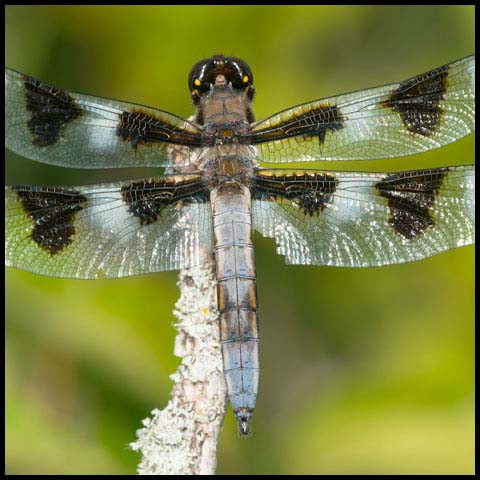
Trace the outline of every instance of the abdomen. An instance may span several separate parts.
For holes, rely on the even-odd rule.
[[[258,386],[259,369],[256,277],[252,237],[251,202],[249,188],[237,185],[225,185],[212,191],[211,195],[214,229],[214,247],[216,270],[218,306],[220,317],[220,333],[225,375],[228,393],[239,426],[240,434],[248,434],[250,429],[250,420],[254,409]]]

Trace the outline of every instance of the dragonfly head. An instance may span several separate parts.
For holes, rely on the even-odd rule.
[[[250,68],[247,63],[237,57],[230,57],[222,55],[214,55],[195,64],[190,72],[188,82],[194,104],[197,105],[200,101],[201,96],[208,94],[214,86],[226,86],[230,85],[233,90],[245,92],[250,100],[253,100],[254,93],[253,76]]]

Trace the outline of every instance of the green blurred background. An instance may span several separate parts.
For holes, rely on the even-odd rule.
[[[320,473],[345,474],[473,474],[474,414],[474,247],[458,249],[421,262],[380,268],[360,269],[285,266],[283,257],[275,255],[274,241],[255,236],[261,328],[261,382],[251,438],[239,439],[231,410],[226,417],[218,453],[218,473],[257,474]],[[290,106],[313,99],[400,80],[474,52],[474,7],[470,6],[313,6],[59,7],[10,6],[6,8],[6,65],[69,90],[152,105],[187,117],[192,111],[186,80],[190,68],[197,60],[218,52],[242,57],[252,66],[257,90],[256,111],[258,119]],[[177,360],[173,355],[174,332],[172,311],[178,295],[175,272],[109,281],[79,281],[51,279],[9,269],[6,273],[6,463],[8,474],[134,473],[140,456],[126,447],[152,408],[166,405]],[[373,162],[342,162],[313,165],[324,169],[391,170],[474,163],[474,140],[471,136],[445,148],[414,157]],[[41,165],[7,153],[6,166],[7,183],[80,184],[134,175],[124,171],[85,172]]]

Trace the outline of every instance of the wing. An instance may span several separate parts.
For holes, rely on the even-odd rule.
[[[7,68],[5,74],[5,97],[6,147],[18,154],[37,161],[66,167],[85,168],[112,168],[171,165],[172,161],[169,146],[183,146],[182,163],[188,163],[188,156],[193,154],[194,148],[200,145],[201,131],[199,127],[182,118],[166,112],[134,104],[68,92]]]
[[[328,98],[296,106],[253,124],[248,143],[257,144],[259,160],[266,162],[284,162],[303,161],[372,159],[405,156],[440,147],[457,140],[474,131],[475,103],[475,58],[473,55],[416,76],[402,82]]]
[[[365,267],[407,262],[422,259],[449,249],[474,243],[475,200],[474,196],[475,170],[473,165],[391,173],[322,172],[305,171],[259,170],[254,178],[253,225],[263,236],[276,238],[277,252],[285,256],[287,264],[325,265],[351,267]]]
[[[199,175],[172,175],[144,180],[136,180],[100,185],[80,187],[56,187],[18,186],[6,187],[5,210],[6,219],[5,234],[5,261],[6,265],[50,276],[85,279],[104,277],[119,277],[185,268],[203,263],[209,259],[212,249],[211,219],[208,194]]]

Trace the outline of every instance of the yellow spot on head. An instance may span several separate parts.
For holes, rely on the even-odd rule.
[[[209,311],[208,308],[204,307],[203,309],[202,307],[202,312],[204,315],[208,315]]]
[[[199,86],[201,85],[201,81],[197,78],[195,78],[194,83],[195,86]]]
[[[242,78],[242,82],[245,83],[249,82],[249,77],[250,76],[246,75]]]

